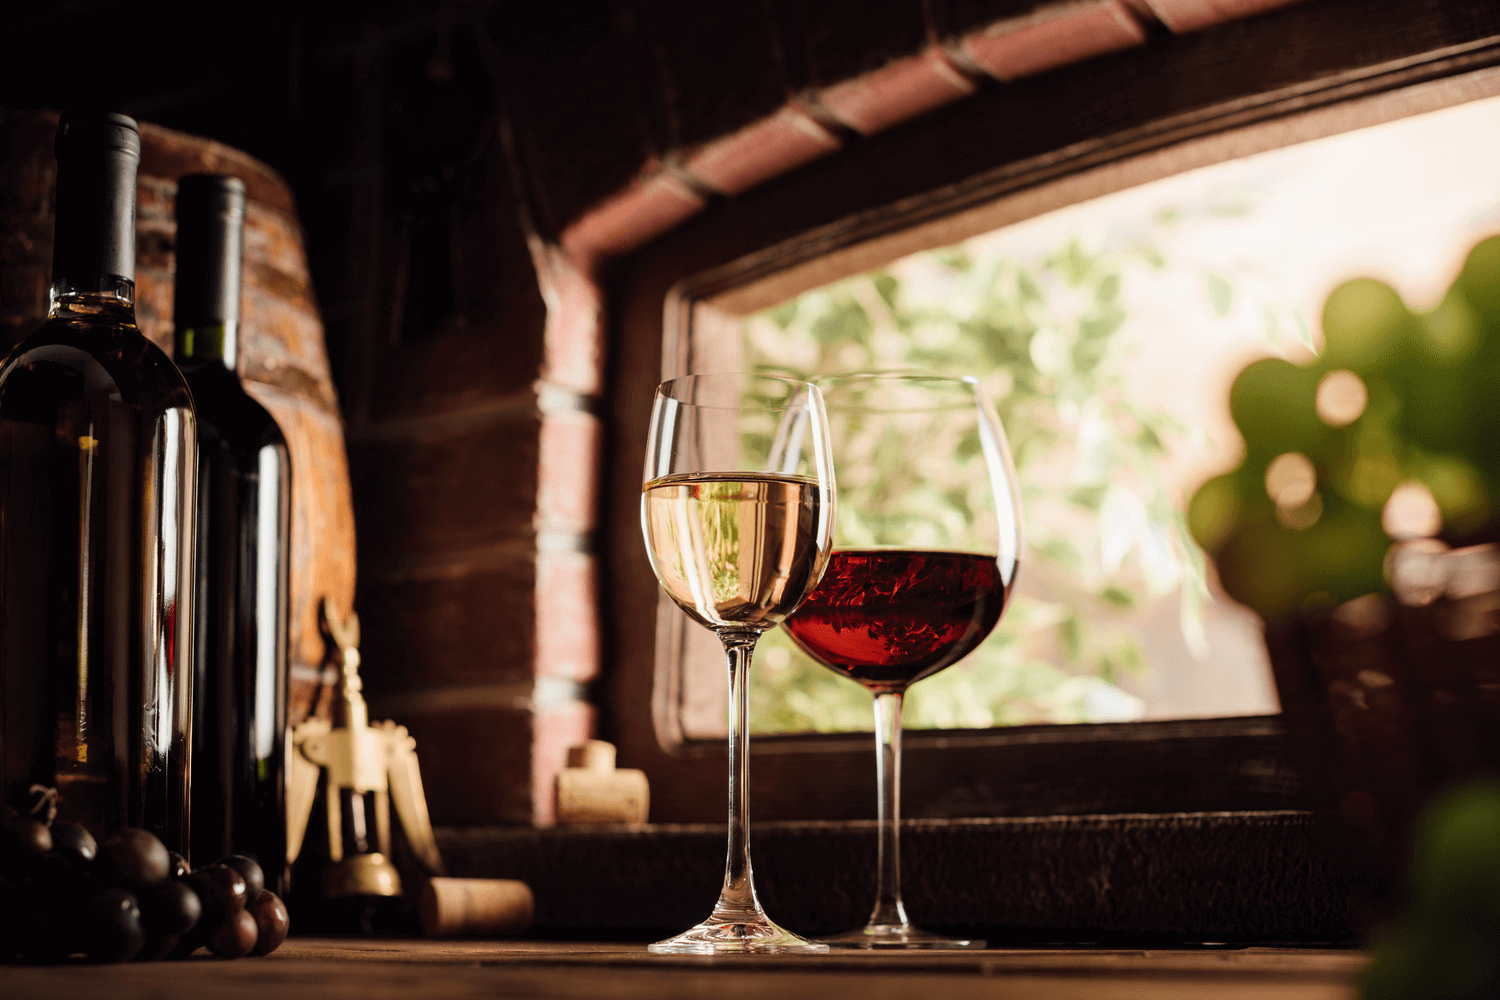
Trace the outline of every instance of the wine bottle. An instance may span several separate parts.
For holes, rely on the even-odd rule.
[[[236,372],[246,186],[237,178],[218,175],[190,175],[178,182],[174,315],[175,355],[197,402],[199,452],[197,537],[199,547],[194,730],[193,851],[200,864],[233,852],[255,857],[264,871],[267,887],[281,895],[286,889],[285,755],[290,519],[290,458],[284,436],[270,413],[244,391]]]
[[[194,489],[197,447],[193,399],[181,374],[166,354],[141,335],[134,318],[135,184],[141,145],[135,122],[120,114],[65,115],[56,134],[56,223],[49,314],[45,322],[13,350],[0,370],[0,733],[6,799],[17,802],[34,782],[60,789],[62,817],[82,824],[101,839],[120,827],[143,827],[179,853],[188,849]]]

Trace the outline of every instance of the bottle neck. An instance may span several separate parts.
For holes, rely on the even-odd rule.
[[[237,321],[177,324],[174,335],[174,359],[183,370],[192,370],[212,365],[221,366],[233,374],[237,368]]]
[[[135,286],[133,281],[113,275],[105,275],[80,280],[64,277],[54,279],[49,292],[48,319],[101,319],[117,325],[134,327],[136,323],[134,306]]]

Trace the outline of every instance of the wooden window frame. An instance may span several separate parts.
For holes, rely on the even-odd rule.
[[[694,353],[693,322],[703,304],[742,314],[926,247],[941,246],[1061,207],[1186,170],[1500,94],[1500,11],[1484,3],[1454,2],[1416,9],[1395,0],[1354,5],[1316,0],[1197,35],[1155,38],[1144,47],[989,90],[710,209],[614,267],[604,281],[611,324],[605,488],[605,654],[611,670],[604,729],[619,745],[621,765],[644,768],[651,780],[656,821],[722,822],[726,760],[724,742],[684,736],[681,679],[656,649],[679,633],[658,618],[659,593],[640,538],[638,501],[651,393],[661,378],[713,365]],[[910,732],[905,739],[904,811],[910,818],[1245,811],[1308,807],[1278,716],[1242,718]],[[756,737],[751,741],[753,814],[757,820],[848,820],[874,816],[874,767],[868,734]]]

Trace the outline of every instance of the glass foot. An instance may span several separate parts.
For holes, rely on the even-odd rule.
[[[748,921],[731,921],[712,917],[693,928],[672,938],[649,945],[647,951],[658,954],[827,954],[829,945],[809,941],[778,926],[762,916]]]
[[[860,929],[817,939],[820,942],[835,948],[954,950],[986,948],[986,942],[982,940],[950,939],[923,931],[909,924],[872,924]]]

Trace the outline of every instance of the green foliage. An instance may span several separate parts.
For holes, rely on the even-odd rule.
[[[1325,344],[1321,356],[1301,367],[1276,358],[1254,362],[1240,374],[1230,393],[1230,411],[1246,440],[1246,455],[1241,467],[1204,485],[1192,500],[1188,520],[1197,541],[1214,554],[1226,590],[1270,620],[1293,611],[1310,595],[1341,601],[1384,588],[1384,559],[1392,537],[1407,533],[1396,520],[1385,524],[1381,517],[1401,484],[1425,486],[1440,515],[1443,537],[1463,542],[1489,525],[1500,489],[1500,411],[1495,388],[1500,382],[1500,236],[1479,243],[1440,306],[1424,315],[1411,312],[1391,287],[1370,279],[1351,280],[1329,295],[1323,317]],[[1315,473],[1314,493],[1294,509],[1272,497],[1273,462],[1290,453],[1306,457]],[[1365,395],[1364,406],[1348,419],[1318,409],[1319,392],[1326,379],[1351,383],[1351,372]]]
[[[1202,646],[1201,607],[1207,596],[1203,558],[1157,473],[1156,462],[1184,431],[1166,415],[1138,406],[1121,376],[1130,341],[1123,293],[1132,268],[1164,266],[1154,247],[1095,253],[1074,240],[1037,262],[971,254],[961,247],[906,258],[887,269],[816,290],[745,321],[745,355],[757,370],[803,378],[857,370],[919,369],[980,377],[991,393],[1011,444],[1023,495],[1029,540],[1023,575],[1038,574],[1053,601],[1017,598],[992,637],[964,662],[914,686],[907,703],[907,723],[916,727],[1078,721],[1129,717],[1136,702],[1109,682],[1144,669],[1143,655],[1123,628],[1107,623],[1143,600],[1180,592],[1184,634],[1195,649]],[[813,663],[778,630],[763,638],[752,683],[752,726],[760,732],[869,728],[869,699],[863,690]],[[964,524],[975,516],[967,495],[925,467],[919,477],[932,487],[926,505],[929,518]],[[937,465],[965,463],[980,449],[976,437],[935,444]],[[1209,295],[1225,314],[1233,293],[1223,278],[1209,277]],[[841,480],[841,524],[858,508],[850,483]],[[900,450],[874,447],[875,465],[902,462]]]
[[[1423,1000],[1427,998],[1478,999],[1500,995],[1500,784],[1490,781],[1456,788],[1437,800],[1424,816],[1418,832],[1414,861],[1412,905],[1399,928],[1376,948],[1375,960],[1362,979],[1364,1000]]]

